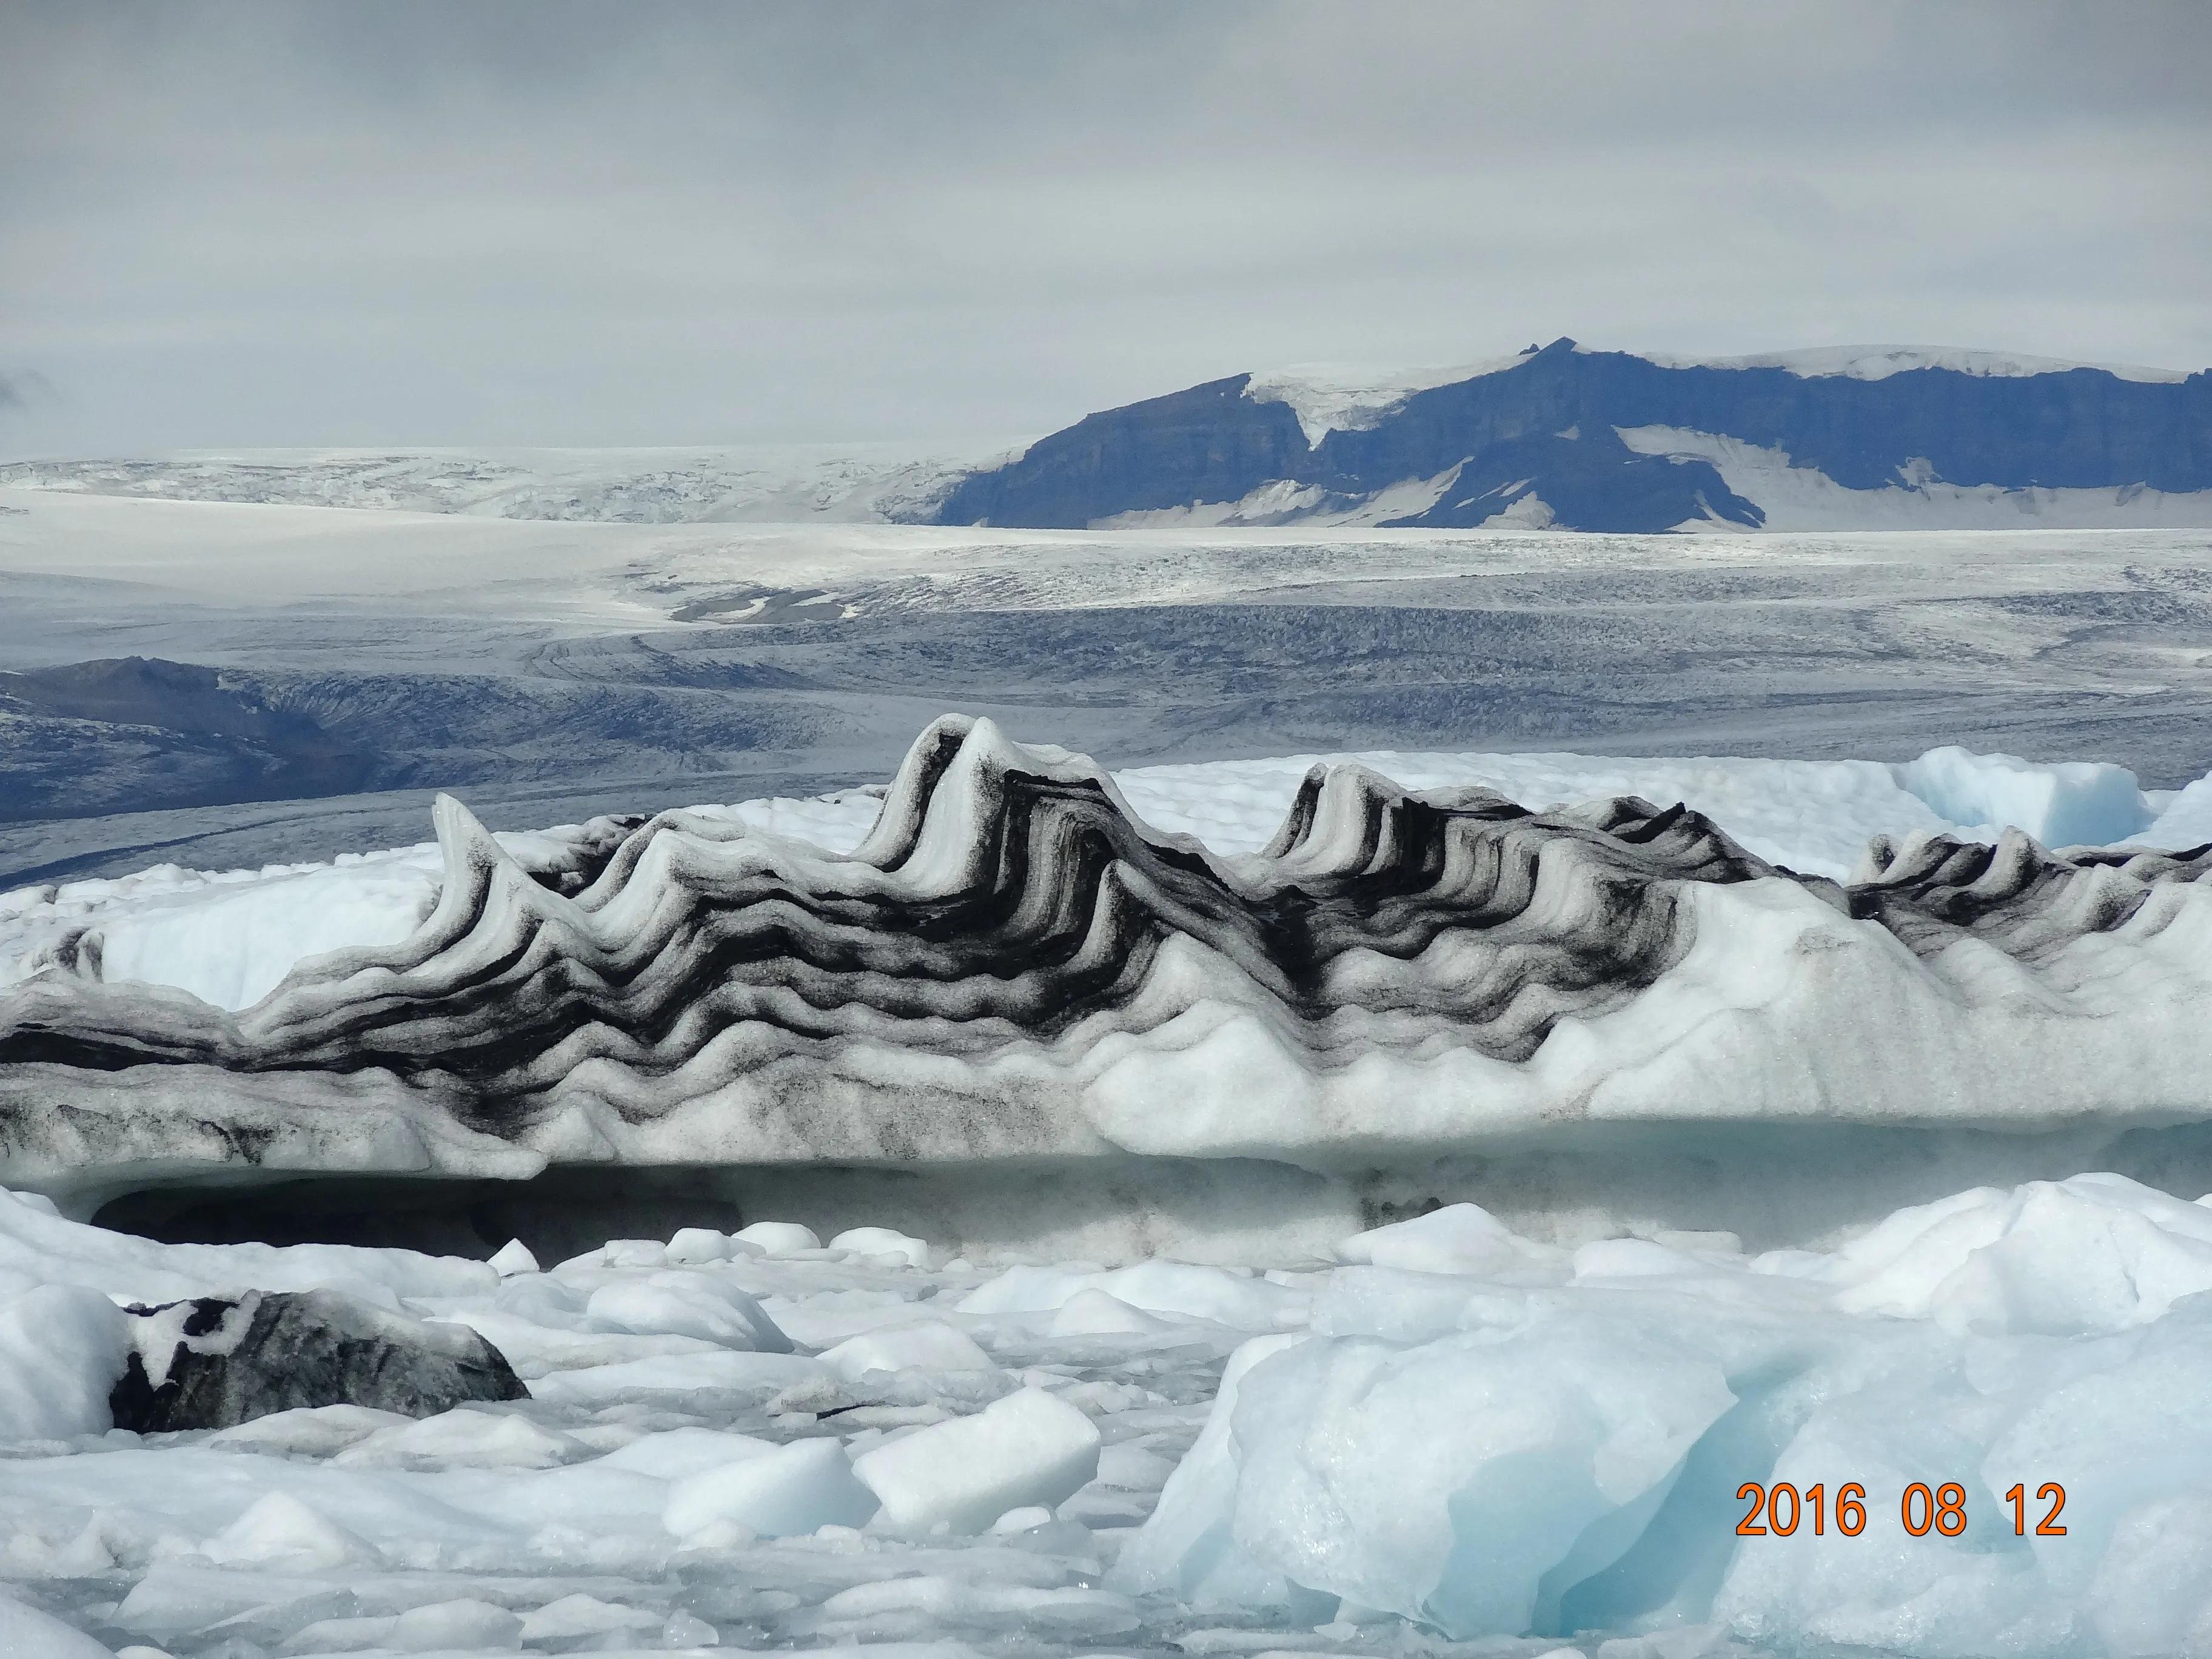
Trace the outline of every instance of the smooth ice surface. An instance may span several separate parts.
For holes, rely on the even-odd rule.
[[[1176,1648],[1194,1655],[1319,1650],[1371,1659],[1790,1659],[1806,1651],[1932,1659],[2159,1659],[2212,1651],[2212,1431],[2200,1407],[2212,1359],[2212,1207],[2092,1173],[2061,1182],[1971,1190],[1897,1213],[1829,1249],[1748,1255],[1724,1234],[1613,1234],[1571,1250],[1521,1237],[1466,1205],[1347,1235],[1327,1255],[1255,1273],[1158,1260],[1110,1272],[1070,1261],[991,1270],[836,1247],[672,1263],[671,1241],[623,1240],[546,1274],[378,1251],[168,1247],[117,1239],[3,1196],[9,1279],[0,1301],[0,1401],[76,1400],[52,1419],[0,1418],[0,1651],[65,1659],[140,1644],[185,1659],[376,1651],[801,1650],[926,1642],[1008,1659]],[[422,1316],[499,1329],[538,1397],[415,1421],[345,1406],[289,1412],[221,1431],[139,1437],[104,1430],[104,1355],[55,1339],[117,1297],[293,1283],[320,1274]],[[1822,1487],[1823,1530],[1739,1537],[1743,1481]],[[695,1334],[690,1311],[742,1297],[794,1333],[799,1352],[763,1354]],[[1963,1488],[1964,1534],[1907,1535],[1899,1502],[1911,1481]],[[2007,1489],[2063,1485],[2065,1534],[2014,1536]],[[957,1340],[989,1364],[838,1365],[838,1351],[919,1359]],[[603,1291],[624,1286],[687,1293],[629,1304],[620,1322],[590,1311]],[[1864,1486],[1864,1532],[1842,1536],[1833,1504],[1847,1481]]]
[[[680,1538],[690,1538],[712,1524],[733,1523],[767,1538],[812,1533],[825,1526],[858,1526],[866,1522],[878,1508],[878,1498],[855,1478],[847,1451],[833,1439],[762,1446],[758,1455],[738,1458],[673,1484],[663,1519],[670,1533]]]

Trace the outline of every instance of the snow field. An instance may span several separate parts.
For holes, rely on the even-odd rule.
[[[1071,1654],[1218,1629],[1232,1650],[1301,1646],[1400,1658],[1480,1638],[1499,1656],[1789,1653],[1811,1645],[1906,1655],[2154,1656],[2203,1652],[2212,1622],[2212,1431],[2200,1408],[2212,1332],[2212,1210],[2103,1175],[1916,1206],[1827,1250],[1747,1254],[1727,1234],[1615,1236],[1570,1250],[1521,1237],[1463,1204],[1372,1230],[1267,1273],[1157,1260],[1120,1269],[1039,1262],[995,1272],[860,1245],[765,1249],[708,1230],[614,1243],[544,1273],[360,1249],[154,1246],[60,1220],[40,1200],[0,1194],[0,1650],[67,1656],[144,1644],[173,1655],[635,1650],[953,1640],[987,1652]],[[120,1362],[120,1299],[294,1285],[321,1279],[381,1291],[396,1314],[467,1323],[499,1341],[537,1397],[415,1420],[347,1406],[287,1412],[222,1431],[139,1437],[106,1430],[98,1403]],[[1739,1536],[1743,1482],[1865,1488],[1864,1533]],[[1912,1481],[1960,1484],[1968,1524],[1956,1539],[1905,1532],[1899,1496]],[[2063,1485],[2064,1536],[2014,1538],[2004,1492]]]
[[[1130,805],[1156,830],[1193,835],[1224,856],[1255,854],[1275,834],[1304,774],[1318,763],[1365,764],[1411,790],[1480,784],[1536,809],[1613,795],[1638,794],[1662,806],[1680,801],[1705,813],[1755,854],[1802,872],[1848,879],[1873,838],[1945,834],[1989,842],[2014,826],[2048,847],[2133,844],[2177,849],[2212,841],[2212,778],[2172,795],[2146,794],[2126,769],[2094,762],[2036,763],[1952,748],[1932,750],[1910,763],[1697,758],[1616,759],[1568,754],[1367,752],[1130,769],[1111,775]],[[393,944],[409,936],[435,908],[443,867],[434,842],[318,863],[211,873],[161,865],[129,877],[44,885],[0,895],[0,990],[65,961],[97,980],[173,986],[216,1007],[240,1011],[262,1001],[299,962],[341,948]],[[813,800],[766,799],[687,810],[846,854],[859,847],[877,819],[880,793],[853,789]],[[574,825],[493,837],[526,869],[551,867],[584,831]]]

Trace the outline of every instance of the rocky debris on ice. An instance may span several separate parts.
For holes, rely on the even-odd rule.
[[[142,1433],[227,1428],[292,1409],[347,1406],[422,1418],[435,1416],[465,1402],[525,1400],[529,1393],[501,1352],[480,1334],[462,1326],[416,1320],[325,1291],[266,1293],[249,1291],[235,1301],[205,1297],[159,1307],[134,1306],[123,1374],[112,1389],[108,1403],[116,1427]]]

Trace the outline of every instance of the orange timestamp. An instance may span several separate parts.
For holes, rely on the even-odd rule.
[[[1808,1519],[1813,1535],[1825,1535],[1830,1515],[1826,1482],[1800,1489],[1790,1482],[1744,1482],[1735,1496],[1750,1505],[1735,1529],[1739,1536],[1793,1536]],[[1946,1538],[1960,1536],[1967,1526],[1966,1488],[1958,1482],[1945,1482],[1932,1489],[1923,1481],[1905,1486],[1899,1498],[1900,1522],[1907,1534],[1918,1538],[1933,1531]],[[1837,1532],[1856,1538],[1866,1527],[1865,1486],[1856,1481],[1844,1484],[1835,1491],[1832,1515]],[[2045,1482],[2038,1488],[2034,1502],[2049,1506],[2033,1526],[2032,1536],[2065,1536],[2068,1528],[2057,1521],[2067,1500],[2063,1486],[2057,1482]],[[2011,1508],[2015,1536],[2028,1536],[2028,1504],[2024,1483],[2015,1483],[2003,1497]]]

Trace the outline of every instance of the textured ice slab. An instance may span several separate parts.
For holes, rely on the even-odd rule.
[[[1719,1123],[2049,1128],[2201,1121],[2211,1053],[2212,912],[2201,877],[2212,854],[2046,849],[2014,830],[1991,844],[1944,836],[1876,837],[1847,885],[1770,865],[1693,811],[1626,797],[1535,813],[1480,787],[1413,792],[1358,766],[1310,770],[1267,848],[1238,859],[1146,826],[1111,780],[1080,756],[1012,744],[988,723],[947,718],[917,742],[864,843],[843,856],[720,816],[667,812],[639,825],[608,819],[543,868],[527,867],[449,800],[438,811],[445,869],[434,914],[403,941],[315,957],[243,1012],[61,962],[0,997],[0,1175],[62,1194],[226,1174],[530,1175],[553,1164],[962,1167],[1042,1158],[1263,1158],[1330,1176],[1538,1142],[1576,1149],[1620,1131]],[[2097,772],[2069,800],[2106,799],[2112,781]]]

